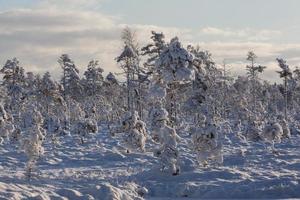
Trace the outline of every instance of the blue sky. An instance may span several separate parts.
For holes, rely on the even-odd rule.
[[[277,66],[274,58],[279,57],[286,58],[292,67],[300,64],[300,29],[298,25],[300,23],[299,0],[184,0],[71,0],[0,0],[0,45],[0,62],[4,63],[6,59],[17,56],[26,69],[39,73],[43,73],[47,70],[59,77],[59,68],[56,61],[61,53],[69,53],[82,71],[90,59],[99,59],[106,72],[111,71],[117,72],[119,70],[114,60],[121,50],[120,32],[124,26],[128,26],[137,31],[139,41],[141,45],[148,43],[150,30],[163,31],[168,39],[178,35],[183,44],[197,44],[204,49],[210,50],[217,63],[222,63],[224,59],[235,75],[244,73],[245,56],[249,50],[255,51],[259,58],[257,62],[269,66],[264,77],[272,81],[277,79],[275,72]]]

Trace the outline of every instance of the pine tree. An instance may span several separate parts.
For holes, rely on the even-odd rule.
[[[187,50],[183,48],[177,37],[171,39],[170,43],[167,48],[164,49],[156,62],[155,68],[158,75],[159,74],[160,78],[167,87],[167,98],[169,99],[166,101],[171,103],[166,107],[170,115],[170,120],[172,125],[175,126],[177,122],[177,111],[178,111],[176,91],[179,85],[185,82],[188,82],[194,79],[194,72],[192,64],[193,57]]]
[[[141,55],[146,56],[148,56],[147,60],[144,64],[145,68],[148,69],[149,73],[155,73],[155,63],[158,58],[166,46],[167,45],[164,39],[165,37],[163,33],[158,33],[154,31],[151,32],[152,36],[151,35],[152,42],[141,49]]]
[[[281,69],[281,71],[277,71],[278,74],[279,72],[280,78],[283,78],[284,86],[284,112],[285,120],[287,120],[288,98],[288,80],[292,77],[292,73],[289,67],[289,65],[287,65],[286,61],[280,58],[275,59],[277,60],[278,64]]]
[[[8,140],[11,136],[14,130],[13,118],[7,113],[2,104],[0,104],[0,145],[6,140]]]
[[[137,103],[140,103],[135,101],[135,97],[139,95],[138,87],[136,79],[136,77],[138,74],[138,67],[139,63],[138,54],[138,46],[135,40],[135,34],[129,28],[125,28],[122,34],[122,38],[124,42],[124,48],[120,56],[117,57],[117,62],[120,63],[121,67],[123,70],[126,76],[127,96],[127,110],[131,112],[132,114],[137,108]],[[139,102],[139,98],[138,96],[138,100]]]
[[[21,115],[22,122],[21,127],[22,133],[22,137],[20,142],[21,144],[21,148],[25,153],[28,158],[26,166],[26,175],[29,180],[32,176],[32,172],[36,166],[36,164],[39,158],[43,155],[44,151],[44,149],[42,145],[45,137],[45,132],[43,128],[42,129],[43,122],[43,118],[41,114],[37,109],[33,99],[26,99],[28,100],[25,105],[25,106]]]
[[[61,66],[61,67],[63,70],[63,76],[61,80],[64,90],[64,97],[66,100],[66,96],[69,96],[76,100],[80,100],[80,99],[82,96],[82,87],[79,75],[79,71],[74,63],[67,54],[63,54],[59,59],[58,61]]]
[[[84,83],[85,81],[85,91],[88,96],[92,96],[95,97],[95,96],[100,88],[101,88],[104,79],[102,73],[103,73],[103,69],[99,66],[99,61],[97,60],[94,60],[90,61],[87,67],[87,69],[84,73],[85,78]]]
[[[107,122],[110,122],[119,121],[125,112],[126,104],[128,103],[127,100],[127,95],[126,86],[119,84],[119,83],[114,74],[110,72],[106,77],[104,82],[103,85],[103,94],[104,98],[102,102],[103,102],[103,109],[101,109],[102,115],[104,115],[106,119]]]
[[[52,79],[52,78],[49,72],[46,72],[43,76],[41,80],[41,83],[39,89],[40,97],[43,110],[42,114],[43,114],[45,120],[44,125],[47,131],[47,133],[51,134],[53,140],[55,140],[58,134],[60,134],[63,132],[62,127],[63,129],[63,124],[66,117],[67,106],[65,101],[61,95],[60,90],[60,85]]]
[[[251,83],[251,91],[253,102],[252,112],[253,111],[255,114],[257,111],[257,99],[258,87],[257,87],[259,79],[258,77],[259,73],[262,73],[266,67],[265,66],[257,65],[256,62],[257,57],[254,52],[250,51],[247,56],[247,60],[250,61],[250,65],[247,65],[246,67],[248,78],[250,79]]]
[[[25,91],[24,92],[25,79],[24,70],[23,68],[19,66],[19,61],[15,58],[11,59],[13,60],[7,60],[0,72],[4,74],[3,78],[3,82],[2,85],[6,87],[8,95],[10,98],[9,107],[13,114],[15,119],[17,123],[18,122],[19,110],[20,110],[21,102],[23,98]]]

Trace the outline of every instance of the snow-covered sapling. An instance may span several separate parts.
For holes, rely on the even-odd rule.
[[[128,148],[132,150],[136,150],[137,149],[143,151],[141,152],[145,152],[145,145],[147,137],[146,125],[143,121],[139,120],[138,119],[135,123],[133,128],[129,130],[128,134],[126,136],[125,141],[127,145]]]
[[[31,178],[33,169],[36,167],[36,163],[39,158],[43,155],[44,151],[42,144],[44,140],[45,136],[45,131],[42,127],[43,123],[43,119],[42,116],[38,110],[32,105],[27,105],[27,106],[24,113],[22,113],[23,127],[22,127],[24,132],[22,133],[21,144],[21,148],[25,153],[28,158],[26,166],[26,175],[29,179]]]
[[[85,143],[84,142],[84,138],[88,136],[88,135],[92,133],[96,133],[98,132],[98,128],[97,123],[95,120],[89,119],[87,116],[85,119],[77,122],[73,127],[72,133],[77,134],[80,138],[81,144]]]
[[[265,127],[261,135],[261,138],[267,143],[271,144],[271,148],[274,154],[275,153],[276,153],[275,147],[275,143],[279,143],[281,142],[281,138],[283,134],[283,130],[281,125],[279,123],[275,122],[268,122]]]
[[[143,121],[139,119],[138,113],[135,111],[132,116],[129,112],[127,114],[125,118],[122,122],[122,130],[125,134],[125,142],[127,149],[128,147],[127,151],[128,153],[131,149],[132,151],[141,150],[143,153],[145,150],[145,144],[147,137],[146,125]]]
[[[277,116],[278,122],[282,127],[283,132],[282,135],[282,139],[289,139],[291,136],[289,125],[287,121],[283,115],[279,115]]]
[[[9,139],[11,135],[14,131],[13,118],[8,114],[6,112],[1,103],[0,105],[0,144],[1,144],[5,141],[3,140]]]
[[[198,162],[204,166],[207,166],[209,161],[211,160],[219,164],[223,164],[223,159],[222,144],[218,137],[217,127],[213,121],[208,121],[204,127],[196,128],[192,129],[192,134],[193,148],[197,155],[197,158]]]
[[[180,170],[179,167],[179,152],[177,146],[177,142],[181,139],[177,134],[174,128],[171,127],[167,125],[168,119],[168,112],[164,109],[160,107],[159,109],[155,110],[152,117],[154,127],[152,128],[153,134],[152,132],[152,137],[154,141],[160,144],[160,148],[154,151],[155,156],[160,158],[162,170],[166,169],[164,168],[169,168],[172,172],[173,175],[178,175]]]
[[[256,142],[260,140],[261,140],[261,139],[260,135],[262,131],[258,124],[259,123],[255,120],[251,121],[249,121],[246,128],[246,137],[248,141]]]

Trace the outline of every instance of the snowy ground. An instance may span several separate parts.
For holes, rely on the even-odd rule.
[[[55,151],[51,151],[51,144],[46,143],[45,148],[46,152],[44,157],[38,163],[40,171],[30,182],[24,178],[24,166],[26,159],[23,154],[18,152],[10,145],[5,145],[0,148],[0,199],[120,199],[139,199],[145,192],[145,187],[148,191],[144,198],[153,200],[164,199],[170,199],[217,198],[300,198],[300,137],[293,136],[292,142],[285,142],[276,146],[279,151],[279,155],[275,155],[265,150],[264,146],[258,143],[246,146],[233,138],[226,140],[224,144],[224,165],[206,168],[197,166],[194,156],[189,147],[190,143],[187,139],[180,145],[182,162],[181,167],[182,173],[178,176],[172,176],[167,172],[160,172],[157,159],[151,154],[152,145],[148,145],[148,151],[144,154],[138,153],[126,154],[118,141],[119,137],[111,138],[103,128],[100,132],[83,145],[78,144],[70,137],[66,138]],[[247,149],[244,158],[241,154],[241,147]],[[187,138],[189,136],[181,136]]]

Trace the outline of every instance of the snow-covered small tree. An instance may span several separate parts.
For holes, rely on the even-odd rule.
[[[280,143],[282,138],[283,132],[282,126],[278,123],[275,121],[271,121],[267,123],[262,132],[261,137],[264,141],[265,142],[271,144],[271,149],[273,153],[276,153],[275,147],[275,143]]]
[[[7,113],[4,108],[2,104],[0,104],[0,143],[1,145],[4,141],[9,139],[14,130],[13,117],[8,114]]]
[[[145,145],[147,137],[147,134],[146,125],[140,118],[137,111],[135,111],[132,115],[132,113],[128,111],[125,115],[121,121],[121,126],[117,127],[116,128],[111,130],[111,136],[115,136],[116,133],[120,133],[123,134],[123,140],[125,149],[126,147],[126,152],[129,153],[132,151],[137,152],[135,151],[145,152]]]
[[[92,119],[89,119],[87,115],[85,118],[79,121],[75,124],[73,125],[72,129],[72,133],[75,134],[80,137],[80,141],[82,145],[84,143],[84,139],[90,134],[94,134],[98,132],[98,127],[96,121]]]
[[[281,138],[282,140],[291,138],[290,128],[288,123],[284,117],[283,115],[278,115],[277,118],[279,124],[281,125],[282,129],[282,134]]]
[[[36,163],[41,156],[43,155],[44,151],[44,149],[42,145],[46,134],[42,126],[43,124],[43,118],[40,112],[36,109],[36,105],[35,105],[30,101],[28,101],[21,115],[22,125],[21,123],[22,131],[20,145],[21,150],[23,150],[27,157],[28,158],[26,166],[26,176],[30,179],[32,175],[32,172],[36,166]]]
[[[97,123],[101,118],[102,113],[98,112],[103,109],[104,88],[103,86],[104,82],[104,78],[102,74],[103,70],[100,66],[98,60],[93,60],[88,63],[87,69],[84,73],[84,77],[82,80],[84,88],[84,92],[85,96],[84,100],[82,103],[85,112],[90,120],[96,120]]]
[[[151,135],[153,140],[161,146],[158,149],[154,150],[154,156],[160,158],[161,168],[161,170],[165,170],[163,169],[168,168],[170,169],[173,175],[178,175],[180,171],[179,162],[179,152],[177,146],[177,142],[182,139],[177,135],[177,134],[175,129],[167,125],[168,119],[168,113],[165,109],[160,106],[159,106],[154,110],[153,110],[151,115],[152,125],[152,131]]]
[[[206,166],[208,165],[210,160],[215,162],[218,164],[222,164],[223,162],[223,151],[222,144],[219,137],[218,136],[217,128],[215,124],[212,120],[208,120],[203,127],[193,128],[192,130],[192,134],[193,148],[197,155],[197,160],[201,165]]]
[[[125,144],[127,148],[127,152],[141,150],[139,151],[145,152],[145,145],[147,137],[146,125],[143,121],[139,119],[138,112],[137,114],[136,110],[132,116],[130,112],[129,111],[122,122],[122,130],[125,134]]]
[[[261,136],[260,136],[262,131],[260,125],[259,127],[259,123],[256,119],[252,119],[250,120],[249,120],[246,126],[245,131],[246,139],[249,141],[256,142],[261,140]]]

